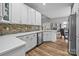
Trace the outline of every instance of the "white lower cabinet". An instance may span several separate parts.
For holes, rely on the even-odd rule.
[[[56,40],[56,32],[52,31],[47,31],[49,32],[43,32],[43,41],[50,41],[55,42]]]
[[[26,52],[28,51],[37,45],[37,34],[30,34],[28,35],[17,37],[26,42],[26,45],[24,49]]]
[[[43,41],[50,41],[49,38],[49,32],[43,32]]]

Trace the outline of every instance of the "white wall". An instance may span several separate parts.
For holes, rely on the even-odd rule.
[[[42,19],[42,23],[52,23],[57,24],[61,24],[66,21],[68,21],[68,17],[62,17],[58,18],[54,18],[52,19],[44,18]]]
[[[64,8],[53,9],[52,12],[49,13],[48,16],[50,15],[51,18],[56,18],[69,16],[71,12],[71,8],[69,7],[62,7]]]
[[[52,22],[53,23],[62,24],[63,22],[68,21],[68,17],[59,17],[61,18],[56,18],[52,19],[51,23]]]

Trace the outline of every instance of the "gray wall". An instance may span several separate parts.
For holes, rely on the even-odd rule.
[[[61,24],[66,21],[68,21],[68,16],[66,17],[55,18],[51,19],[47,17],[43,16],[42,17],[42,25],[44,23],[48,23],[46,22],[50,23]]]
[[[68,17],[59,17],[61,18],[56,18],[52,19],[52,21],[50,22],[54,23],[61,24],[65,21],[68,21]]]
[[[42,19],[42,23],[43,27],[50,29],[54,27],[58,28],[60,24],[61,24],[66,21],[68,21],[68,17],[63,17],[50,19],[50,18],[43,16]],[[53,26],[56,24],[59,24],[57,26]],[[50,25],[53,24],[52,26]]]
[[[66,17],[55,18],[51,19],[45,16],[42,16],[42,23],[48,23],[46,22],[53,23],[61,24],[65,21],[68,21],[68,16]]]
[[[42,23],[50,22],[52,20],[46,16],[42,15]]]

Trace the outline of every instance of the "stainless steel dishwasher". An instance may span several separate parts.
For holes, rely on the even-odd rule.
[[[38,46],[43,43],[43,32],[39,32],[38,34],[37,32],[37,46]]]

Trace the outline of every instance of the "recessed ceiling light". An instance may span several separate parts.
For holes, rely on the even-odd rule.
[[[43,3],[43,5],[46,5],[46,3]]]

